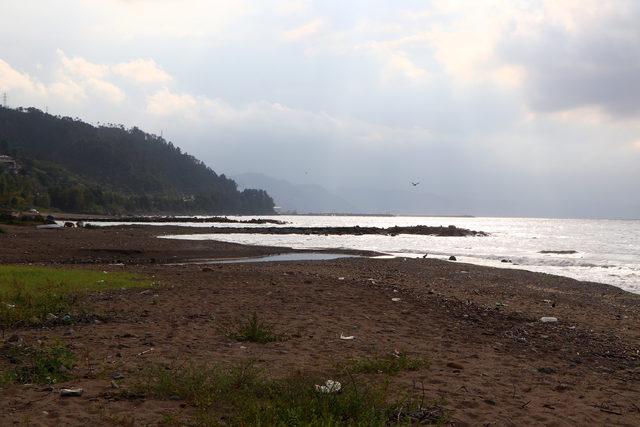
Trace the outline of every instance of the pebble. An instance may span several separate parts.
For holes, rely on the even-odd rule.
[[[123,373],[119,372],[114,372],[112,375],[112,379],[115,380],[124,379],[125,377]]]
[[[447,367],[454,369],[456,369],[461,370],[465,367],[460,364],[455,362],[449,362],[448,364],[447,362]]]
[[[546,323],[553,323],[558,322],[558,319],[555,317],[542,317],[540,320],[541,322]]]

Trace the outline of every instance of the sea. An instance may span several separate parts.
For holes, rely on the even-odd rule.
[[[428,257],[446,260],[453,255],[460,262],[503,268],[514,268],[569,277],[580,280],[610,284],[631,292],[640,293],[640,220],[564,219],[476,217],[369,216],[289,216],[279,215],[259,217],[286,221],[286,226],[315,227],[372,226],[381,227],[425,225],[431,226],[450,225],[490,233],[486,236],[448,237],[399,234],[395,236],[371,235],[316,235],[218,234],[196,234],[160,235],[164,238],[199,240],[215,240],[252,245],[282,246],[298,249],[349,249],[377,251],[389,255],[407,257]],[[220,226],[229,227],[275,227],[279,225],[195,223],[178,223],[172,225],[202,227]],[[244,220],[258,217],[233,217],[228,218]],[[571,253],[553,253],[562,251],[576,251]]]

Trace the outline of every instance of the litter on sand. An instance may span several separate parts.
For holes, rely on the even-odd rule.
[[[340,338],[342,340],[351,340],[355,339],[355,336],[345,336],[341,331]]]
[[[326,385],[315,385],[315,388],[317,392],[329,394],[327,393],[336,393],[340,391],[341,389],[341,383],[337,381],[331,380],[327,380],[325,384]]]
[[[558,322],[558,319],[555,317],[542,317],[540,320],[541,322],[546,323],[551,323]]]
[[[83,393],[83,389],[81,388],[72,389],[70,388],[63,388],[61,389],[60,390],[60,396],[65,397],[78,397],[82,395]]]
[[[397,302],[401,301],[401,298],[397,298],[397,297],[395,298],[391,298],[392,301]]]

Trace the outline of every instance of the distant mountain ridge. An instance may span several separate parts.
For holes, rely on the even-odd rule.
[[[321,213],[344,212],[344,213],[355,212],[356,208],[349,202],[345,199],[337,195],[318,185],[310,184],[293,184],[285,180],[275,178],[259,173],[246,173],[233,176],[238,185],[245,188],[261,188],[268,192],[282,211],[294,211],[298,213]]]
[[[398,189],[394,190],[371,188],[359,188],[345,187],[329,190],[317,184],[295,184],[285,180],[272,177],[258,173],[244,173],[233,177],[241,187],[250,187],[261,188],[268,192],[283,212],[294,212],[302,214],[313,213],[374,214],[384,215],[388,214],[401,215],[463,215],[469,211],[468,205],[461,201],[431,193],[419,188],[411,187],[407,182],[407,189]]]
[[[0,155],[8,155],[18,163],[19,170],[10,170],[0,164],[0,207],[11,208],[40,207],[90,213],[188,213],[219,214],[273,214],[274,202],[265,191],[250,189],[238,191],[236,183],[224,175],[218,175],[202,162],[160,137],[146,133],[137,128],[126,129],[121,126],[94,126],[76,119],[53,116],[34,108],[12,109],[0,107]]]

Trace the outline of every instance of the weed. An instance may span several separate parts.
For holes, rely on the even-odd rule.
[[[47,317],[64,315],[73,310],[78,311],[82,308],[78,303],[81,296],[90,292],[126,288],[151,286],[149,281],[129,273],[109,273],[86,270],[78,270],[25,266],[0,265],[0,329],[4,330],[17,325],[33,325],[45,322]]]
[[[263,344],[271,342],[282,341],[283,337],[274,332],[272,326],[269,325],[259,320],[258,315],[254,312],[251,316],[241,323],[236,331],[229,334],[230,337],[241,342],[251,342]]]
[[[339,370],[353,374],[364,374],[381,373],[389,375],[395,375],[402,371],[416,371],[423,367],[428,366],[428,361],[421,358],[412,358],[403,353],[402,354],[392,355],[376,358],[368,358],[352,359],[338,365]]]
[[[75,356],[67,346],[61,343],[54,343],[51,345],[45,346],[31,347],[18,343],[14,344],[7,344],[0,349],[0,356],[10,363],[11,368],[1,372],[5,383],[18,383],[25,384],[29,383],[48,384],[53,384],[62,381],[68,380],[70,377],[69,371],[73,368],[75,361]]]
[[[197,409],[199,423],[205,425],[337,425],[353,425],[380,426],[398,422],[394,417],[398,418],[401,424],[410,424],[408,414],[413,414],[420,409],[413,401],[405,400],[396,404],[389,404],[388,381],[381,385],[357,384],[350,378],[340,380],[343,384],[339,393],[319,393],[314,385],[325,382],[318,378],[300,375],[283,379],[270,379],[265,377],[251,364],[225,369],[215,366],[189,365],[177,367],[153,366],[145,373],[144,382],[139,385],[142,391],[157,398],[183,400]]]

